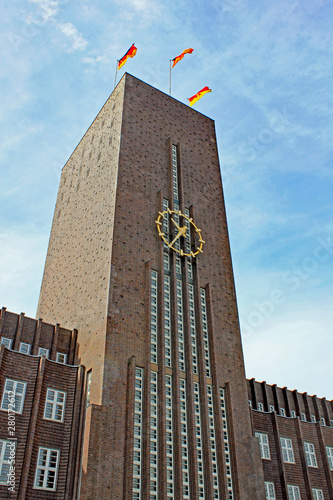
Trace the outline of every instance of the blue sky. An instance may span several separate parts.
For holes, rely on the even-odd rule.
[[[167,93],[169,60],[191,46],[195,50],[173,69],[172,96],[183,102],[207,84],[213,91],[196,103],[195,108],[215,120],[223,179],[247,373],[250,377],[333,399],[332,326],[333,321],[332,292],[333,273],[332,170],[332,46],[333,3],[328,0],[270,0],[181,0],[177,2],[152,0],[77,1],[63,0],[4,0],[0,5],[1,33],[0,149],[1,175],[0,240],[1,250],[0,304],[12,311],[35,315],[61,168],[113,89],[116,62],[135,41],[139,53],[119,71],[119,78],[126,71]]]

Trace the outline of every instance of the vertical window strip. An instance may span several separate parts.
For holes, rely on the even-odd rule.
[[[183,500],[189,499],[189,474],[188,451],[187,424],[186,407],[186,383],[185,379],[180,379],[180,405],[181,427],[181,436],[182,458],[182,464],[183,486]]]
[[[172,146],[172,171],[173,185],[173,189],[174,199],[176,200],[180,199],[178,197],[178,171],[177,152],[177,146],[173,145]]]
[[[205,289],[200,288],[200,292],[201,306],[202,320],[203,334],[204,348],[205,366],[206,376],[210,378],[211,377],[210,362],[209,346],[208,333],[207,309],[206,304],[206,294]]]
[[[164,241],[164,270],[170,270],[170,260],[169,249],[166,243]],[[166,240],[169,241],[169,218],[170,217],[167,216],[163,217],[163,222],[162,229],[163,227],[163,232],[165,235]],[[163,211],[164,211],[168,210],[169,204],[168,200],[164,199],[163,200]]]
[[[153,270],[151,272],[151,362],[157,363],[157,296],[158,276],[157,271]]]
[[[173,469],[173,448],[172,409],[172,378],[170,375],[166,375],[166,450],[167,472],[167,498],[174,499],[174,492]]]
[[[190,254],[191,250],[191,229],[189,220],[185,219],[185,224],[187,228],[187,236],[185,242],[185,253]],[[185,213],[186,217],[190,218],[189,210],[185,208]],[[189,262],[191,263],[190,259],[189,257]],[[192,267],[191,265],[191,269],[192,271]],[[192,276],[188,276],[191,277],[192,279]]]
[[[170,277],[166,275],[164,277],[164,312],[165,334],[165,366],[171,367],[171,316],[170,285]]]
[[[211,456],[212,466],[213,488],[213,498],[219,500],[218,474],[217,457],[216,446],[215,431],[214,420],[213,401],[212,386],[207,384],[207,396],[208,406],[209,428],[210,438]]]
[[[185,372],[185,358],[184,337],[184,326],[183,309],[182,286],[182,281],[177,278],[177,319],[178,339],[179,361],[179,369]]]
[[[196,332],[195,314],[194,291],[194,286],[191,284],[189,284],[189,300],[190,322],[191,343],[192,357],[192,361],[193,373],[196,374],[198,373],[197,355]]]
[[[176,255],[176,260],[175,258],[176,266],[176,272],[181,275],[182,274],[181,263],[181,259],[180,257]],[[173,213],[172,216],[174,220],[178,225],[179,227],[180,221],[180,216],[177,214]],[[180,237],[174,244],[174,248],[178,251],[180,252],[181,248],[180,243]],[[179,212],[180,210],[179,204],[178,203],[174,203],[174,210]],[[174,229],[176,229],[175,226]]]
[[[150,500],[158,500],[158,378],[157,380],[158,375],[157,372],[151,371],[151,416],[150,437],[151,435],[150,444]]]
[[[198,490],[199,494],[198,499],[205,499],[204,492],[204,482],[203,459],[202,437],[201,432],[201,420],[200,407],[199,384],[196,382],[194,382],[194,396],[195,418],[196,445],[197,453],[198,480]]]
[[[230,448],[228,432],[228,428],[225,397],[225,392],[223,388],[220,388],[220,396],[221,410],[222,424],[223,434],[224,450],[226,470],[228,500],[233,500],[234,498],[233,492],[232,475],[232,468],[231,463]]]
[[[133,479],[132,500],[141,500],[141,486],[142,452],[142,412],[143,390],[143,368],[136,367],[135,374],[135,396],[134,419],[134,431],[133,464]]]

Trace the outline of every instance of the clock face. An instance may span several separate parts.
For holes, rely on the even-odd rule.
[[[158,214],[157,220],[155,221],[159,235],[166,245],[172,250],[183,256],[192,257],[196,257],[199,253],[203,253],[202,247],[205,242],[202,238],[201,230],[197,227],[192,218],[184,214],[180,211],[171,210],[168,208]],[[191,246],[191,240],[192,242],[192,249]]]

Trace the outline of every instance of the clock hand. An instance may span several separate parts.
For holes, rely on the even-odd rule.
[[[172,218],[171,217],[171,221],[174,223],[178,230],[181,230],[180,226],[178,225],[176,221]]]
[[[175,242],[180,236],[185,236],[186,238],[186,231],[187,227],[185,226],[181,227],[183,228],[179,228],[179,232],[178,233],[174,239],[170,244],[168,244],[169,247],[173,247],[172,246]]]

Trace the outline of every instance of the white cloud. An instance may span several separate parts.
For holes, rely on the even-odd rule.
[[[59,2],[56,0],[29,0],[34,3],[39,7],[42,17],[41,19],[30,14],[27,20],[28,22],[36,24],[44,23],[44,24],[50,20],[55,17],[58,12]]]
[[[88,44],[88,43],[78,31],[76,27],[71,23],[66,23],[62,24],[59,24],[58,26],[64,35],[65,34],[70,40],[71,38],[72,44],[71,51],[74,50],[83,50]]]

